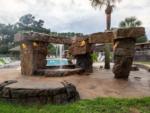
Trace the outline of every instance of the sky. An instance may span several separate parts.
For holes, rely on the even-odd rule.
[[[105,24],[105,7],[101,9],[96,9],[91,6],[90,1],[91,0],[0,0],[0,23],[11,24],[13,24],[17,22],[21,16],[30,13],[36,17],[37,19],[41,19],[45,21],[44,27],[49,28],[53,31],[60,32],[77,32],[87,34],[98,32],[102,32],[106,29]],[[127,17],[135,16],[136,17],[140,20],[141,20],[143,25],[146,29],[147,36],[148,36],[150,40],[150,0],[131,0],[122,0],[121,2],[117,3],[113,11],[112,18],[112,27],[118,27],[120,21],[124,20]]]

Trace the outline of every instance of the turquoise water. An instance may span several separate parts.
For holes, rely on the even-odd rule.
[[[47,59],[47,66],[57,66],[68,65],[68,60],[66,59],[58,59],[54,58],[56,59]]]

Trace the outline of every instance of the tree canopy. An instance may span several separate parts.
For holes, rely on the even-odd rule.
[[[129,17],[125,18],[125,20],[121,21],[119,25],[119,26],[124,28],[131,27],[138,27],[142,25],[142,22],[135,17]]]
[[[18,21],[18,22],[14,24],[10,24],[6,25],[7,24],[0,23],[0,54],[5,54],[9,53],[9,49],[17,45],[18,44],[14,42],[14,35],[18,32],[27,31],[31,31],[43,33],[49,34],[55,36],[71,37],[76,36],[80,36],[84,35],[81,33],[77,33],[71,32],[65,33],[51,32],[51,30],[44,27],[44,20],[40,19],[38,20],[31,14],[28,14],[21,16]],[[49,45],[48,49],[49,48],[52,47],[52,50],[56,49],[51,46],[53,45]]]

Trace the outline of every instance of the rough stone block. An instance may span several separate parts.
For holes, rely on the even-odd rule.
[[[127,38],[131,38],[136,39],[137,38],[145,35],[145,28],[141,27],[135,27],[131,28],[121,28],[113,30],[114,35],[114,39]]]
[[[96,43],[112,43],[114,38],[113,32],[99,32],[101,33],[96,33],[89,35],[89,43],[95,44]]]

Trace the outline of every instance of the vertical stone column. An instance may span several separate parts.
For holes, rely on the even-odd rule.
[[[21,45],[21,73],[24,75],[33,75],[34,73],[37,69],[41,69],[45,68],[46,64],[46,63],[47,47],[48,43],[39,42],[25,41],[27,42],[23,42]]]
[[[82,68],[85,72],[89,73],[93,72],[93,66],[92,68],[93,61],[92,60],[91,53],[85,53],[87,54],[79,55],[78,55],[74,57],[78,60],[77,61],[76,65]]]
[[[135,39],[133,38],[117,38],[119,39],[115,39],[114,42],[114,47],[113,45],[114,53],[114,62],[113,73],[115,74],[115,78],[122,78],[127,79],[130,73],[131,68],[134,56],[135,50]]]
[[[86,38],[77,38],[71,46],[69,50],[72,55],[75,56],[76,60],[77,60],[76,64],[77,66],[82,68],[84,71],[84,72],[91,73],[93,70],[92,63],[93,65],[92,56],[91,58],[92,48],[92,44],[90,44],[88,43],[88,39]]]

